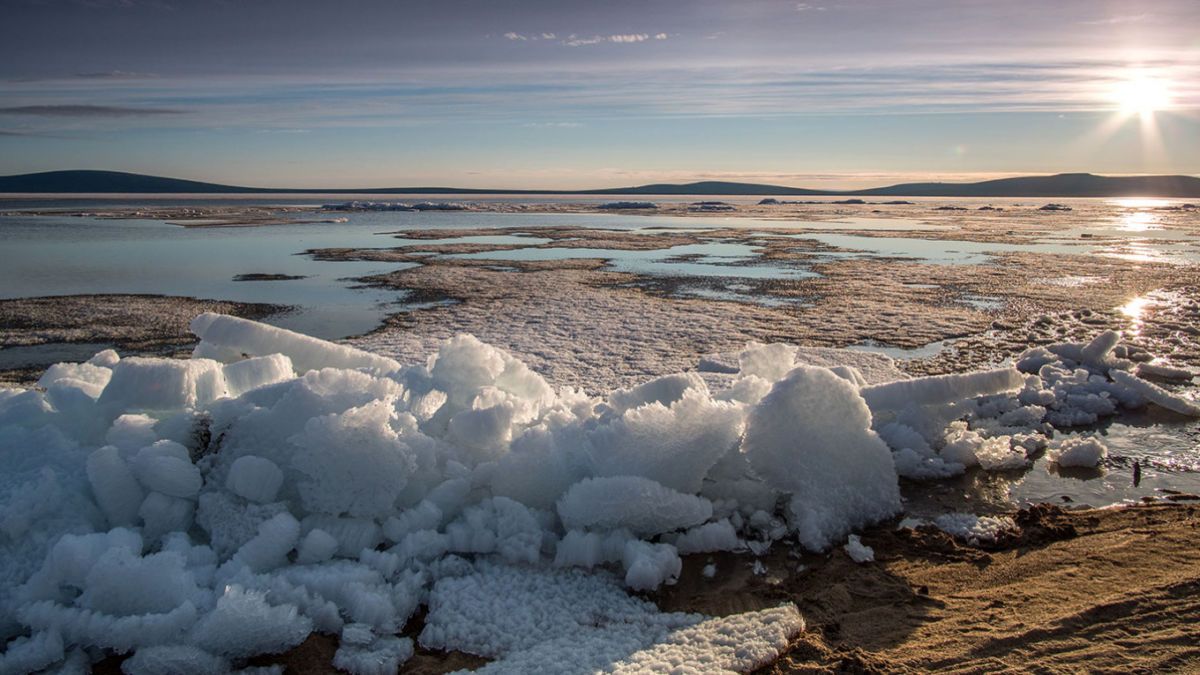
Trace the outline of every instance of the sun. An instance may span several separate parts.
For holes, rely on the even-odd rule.
[[[1165,79],[1143,71],[1132,71],[1124,76],[1117,84],[1113,92],[1113,98],[1120,107],[1122,112],[1129,116],[1136,115],[1148,117],[1161,110],[1171,106],[1171,84]]]

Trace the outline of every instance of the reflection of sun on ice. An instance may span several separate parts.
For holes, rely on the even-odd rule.
[[[1151,300],[1150,295],[1139,296],[1134,298],[1118,309],[1124,315],[1129,318],[1131,323],[1130,334],[1135,336],[1140,335],[1144,322],[1143,316]]]

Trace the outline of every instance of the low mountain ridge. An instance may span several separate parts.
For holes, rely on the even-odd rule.
[[[908,183],[875,188],[841,191],[812,189],[762,184],[719,181],[705,181],[680,184],[665,183],[587,190],[521,190],[442,187],[438,186],[336,189],[272,188],[237,186],[124,172],[91,170],[66,170],[5,176],[0,176],[0,193],[63,194],[254,194],[277,193],[302,194],[440,194],[484,195],[491,194],[672,195],[805,196],[1016,197],[1034,198],[1115,197],[1200,198],[1200,177],[1182,175],[1136,176],[1101,176],[1088,173],[1071,173],[1046,176],[1027,176],[968,183]]]

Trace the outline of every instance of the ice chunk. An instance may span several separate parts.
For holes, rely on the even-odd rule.
[[[305,531],[320,529],[331,535],[338,543],[337,556],[356,558],[363,549],[376,547],[382,539],[381,527],[373,520],[368,518],[350,518],[316,514],[306,517],[303,523]]]
[[[977,396],[1020,389],[1025,381],[1018,371],[1012,368],[1001,368],[992,370],[963,374],[932,376],[868,386],[861,389],[861,395],[872,411],[901,410],[910,406],[935,405],[954,402]]]
[[[699,553],[736,550],[742,547],[742,543],[728,518],[724,518],[718,521],[707,523],[690,529],[675,537],[665,536],[664,539],[675,546],[679,553],[683,555]]]
[[[337,540],[331,535],[320,529],[314,528],[304,537],[299,547],[296,560],[297,564],[311,564],[325,561],[331,559],[338,550],[339,545]]]
[[[1107,330],[1100,334],[1080,350],[1080,355],[1085,363],[1096,366],[1103,366],[1107,357],[1120,341],[1122,334],[1113,330]]]
[[[199,496],[196,517],[196,523],[207,532],[213,549],[221,559],[226,559],[245,543],[257,535],[259,525],[285,510],[285,505],[281,503],[267,504],[248,504],[241,499],[226,492],[215,492],[207,491]]]
[[[787,374],[749,414],[743,447],[754,471],[769,484],[792,495],[789,516],[803,546],[815,550],[823,550],[855,528],[862,527],[891,516],[900,509],[898,479],[887,445],[871,430],[871,414],[857,387],[826,369],[802,366]]]
[[[1071,437],[1063,440],[1051,446],[1047,453],[1047,460],[1057,463],[1061,467],[1074,467],[1095,468],[1101,464],[1108,454],[1108,450],[1105,444],[1096,437]]]
[[[137,357],[130,357],[121,360],[113,369],[111,379],[99,398],[98,404],[117,413],[141,410],[168,410],[189,409],[204,405],[227,394],[221,363],[205,359],[180,360]]]
[[[108,444],[116,446],[125,453],[132,453],[143,447],[150,445],[159,439],[154,429],[156,420],[145,414],[124,414],[115,419],[106,434],[105,439]]]
[[[0,673],[7,674],[29,673],[40,671],[62,660],[65,654],[62,636],[55,630],[46,630],[27,637],[21,637],[9,643],[0,654]]]
[[[934,522],[937,527],[954,537],[975,544],[982,542],[993,542],[1006,533],[1018,532],[1018,528],[1013,518],[1006,516],[978,516],[968,513],[948,513],[937,517]]]
[[[1110,370],[1109,375],[1116,383],[1128,388],[1147,400],[1161,407],[1189,417],[1200,417],[1200,404],[1172,393],[1154,384],[1121,370]]]
[[[652,535],[701,524],[712,516],[712,505],[707,499],[675,491],[647,478],[631,476],[586,479],[571,487],[558,503],[557,509],[565,527],[611,529],[626,528],[639,535]]]
[[[364,368],[380,372],[393,372],[401,366],[394,360],[265,324],[225,315],[204,312],[191,322],[191,331],[205,343],[236,351],[248,356],[263,356],[281,354],[289,357],[296,371],[301,373],[326,367],[353,369]]]
[[[261,503],[274,502],[285,477],[277,465],[269,460],[252,455],[243,455],[235,460],[230,467],[225,486],[236,494],[250,501]]]
[[[219,675],[230,672],[229,664],[224,660],[197,647],[189,645],[160,645],[140,649],[131,657],[122,663],[121,670],[127,675]]]
[[[605,534],[575,530],[569,530],[556,546],[555,566],[577,566],[589,568],[602,564],[622,561],[627,543],[635,538],[628,530],[616,530]]]
[[[94,451],[88,456],[86,468],[88,479],[97,503],[112,527],[138,525],[138,513],[145,496],[141,486],[115,446],[105,446]]]
[[[617,414],[652,403],[658,403],[664,406],[670,406],[681,399],[686,391],[693,389],[707,392],[707,387],[702,378],[697,373],[680,373],[660,377],[632,388],[614,391],[609,395],[607,403]]]
[[[125,616],[166,613],[189,601],[196,603],[203,603],[203,595],[192,574],[186,567],[186,558],[174,552],[161,552],[143,557],[124,547],[119,546],[106,551],[89,570],[83,592],[77,600],[78,606],[114,616]]]
[[[223,371],[229,396],[235,397],[259,387],[289,380],[295,376],[290,359],[285,355],[279,353],[247,359],[224,365]]]
[[[413,453],[390,425],[396,412],[388,400],[378,400],[360,407],[311,419],[305,424],[303,433],[292,437],[292,442],[300,448],[293,457],[292,464],[305,477],[297,484],[301,498],[307,510],[321,513],[371,517],[386,517],[395,509],[396,501],[408,478],[415,468]]]
[[[744,375],[756,375],[768,381],[773,382],[780,379],[794,368],[798,350],[795,346],[779,343],[767,345],[756,343],[750,343],[739,355],[740,372]]]
[[[1138,364],[1135,371],[1136,375],[1140,377],[1149,377],[1186,382],[1191,380],[1195,377],[1196,373],[1189,369],[1170,366],[1164,363],[1157,363],[1149,362]]]
[[[384,535],[393,542],[398,542],[411,533],[422,530],[437,529],[442,521],[442,510],[428,500],[423,500],[416,506],[388,519],[383,528]]]
[[[156,540],[168,533],[178,531],[186,531],[191,525],[194,513],[195,502],[189,499],[175,497],[158,492],[150,492],[143,501],[139,509],[139,514],[144,524],[143,533],[146,538],[152,541]]]
[[[653,646],[639,651],[613,665],[610,672],[625,675],[636,673],[713,673],[752,672],[769,665],[785,651],[793,638],[805,629],[805,623],[796,607],[790,603],[781,607],[708,619],[695,625],[674,631]]]
[[[203,479],[198,468],[188,459],[186,449],[171,441],[161,441],[139,451],[132,462],[132,469],[139,482],[147,489],[170,496],[188,499],[196,497],[203,483]],[[174,452],[173,448],[179,448],[182,453]]]
[[[627,411],[609,424],[598,427],[588,435],[592,448],[590,455],[595,476],[640,476],[652,479],[672,489],[690,493],[698,492],[709,469],[736,445],[742,433],[743,409],[737,405],[713,400],[706,389],[689,388],[668,407],[656,401]]]
[[[383,636],[366,645],[347,643],[344,638],[334,657],[333,665],[340,670],[356,675],[391,675],[398,672],[401,665],[411,658],[414,652],[413,641],[407,637]]]
[[[1021,469],[1027,467],[1029,463],[1023,448],[1013,448],[1010,436],[1003,435],[985,439],[976,450],[975,454],[980,466],[985,470],[996,471]]]
[[[106,349],[96,353],[86,363],[93,365],[107,368],[111,368],[117,364],[120,360],[119,354],[113,349]]]
[[[46,388],[55,383],[61,381],[73,382],[75,386],[87,392],[90,397],[95,399],[111,379],[112,373],[110,367],[103,367],[87,363],[60,363],[50,366],[37,382],[38,387]]]
[[[497,462],[492,475],[492,489],[494,494],[511,498],[536,508],[553,509],[556,502],[569,487],[586,476],[588,459],[584,450],[588,444],[585,431],[577,425],[552,429],[545,426],[532,427],[514,439],[509,452],[502,456]]]
[[[654,544],[639,540],[630,540],[626,544],[623,554],[623,563],[626,570],[625,584],[632,589],[642,591],[653,591],[663,584],[674,585],[682,569],[682,562],[675,547],[669,544]]]
[[[875,558],[873,549],[869,546],[864,545],[858,535],[850,534],[847,542],[843,547],[849,557],[856,563],[872,562]]]
[[[264,593],[248,590],[235,585],[227,588],[217,602],[214,610],[200,619],[191,634],[196,645],[212,653],[231,658],[239,658],[262,654],[281,653],[299,644],[311,633],[313,628],[311,620],[299,614],[295,606],[285,604],[276,606],[269,604]]]
[[[259,525],[257,535],[240,547],[233,558],[256,572],[269,571],[287,563],[287,555],[297,544],[300,534],[300,523],[289,513],[284,512],[277,515]]]
[[[539,558],[543,534],[542,527],[533,513],[524,505],[504,497],[494,497],[465,509],[461,517],[447,526],[446,533],[449,538],[450,550],[460,553],[482,553],[497,552],[504,561],[514,563],[519,562],[536,563]]]
[[[180,643],[188,629],[195,624],[198,614],[196,607],[189,601],[168,612],[160,614],[146,614],[118,617],[87,609],[66,606],[50,600],[29,603],[18,610],[21,622],[35,630],[57,630],[62,634],[64,643],[105,648],[120,652],[126,652],[145,646]]]

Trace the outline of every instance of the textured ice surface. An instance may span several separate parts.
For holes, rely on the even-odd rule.
[[[1052,445],[1047,453],[1048,459],[1062,467],[1071,467],[1094,468],[1098,467],[1108,455],[1108,449],[1102,441],[1095,437],[1068,437]]]
[[[40,379],[41,388],[0,392],[0,671],[75,670],[106,651],[129,655],[127,672],[226,672],[243,667],[247,657],[289,650],[314,631],[341,636],[334,665],[354,673],[393,672],[413,654],[412,642],[395,636],[423,604],[429,609],[421,643],[487,656],[490,671],[714,672],[751,669],[772,659],[803,624],[793,606],[722,618],[662,613],[626,590],[653,591],[679,578],[683,555],[746,550],[758,555],[791,536],[812,550],[843,544],[853,559],[868,560],[871,552],[851,533],[899,512],[898,475],[930,481],[977,466],[985,470],[1022,470],[1043,447],[1060,466],[1094,466],[1105,457],[1102,443],[1078,437],[1047,446],[1055,431],[1149,404],[1195,415],[1196,403],[1137,376],[1116,334],[1029,350],[1009,369],[905,380],[885,356],[779,345],[751,345],[739,353],[707,357],[707,376],[677,373],[596,397],[554,387],[512,356],[465,334],[445,341],[426,362],[410,365],[239,319],[205,314],[194,325],[203,341],[190,361],[101,355],[86,364],[57,364]],[[1011,520],[950,513],[937,524],[969,542],[993,539],[1014,526]],[[1170,381],[1171,371],[1141,373]]]
[[[849,557],[856,563],[862,563],[874,561],[874,550],[870,547],[863,544],[859,535],[849,535],[847,543],[843,547]]]
[[[825,368],[802,366],[788,373],[750,412],[744,446],[753,470],[769,484],[792,495],[787,515],[803,546],[822,551],[853,529],[887,518],[900,510],[900,496],[893,460],[885,443],[871,429],[871,414],[857,387]]]
[[[712,516],[712,504],[706,499],[672,490],[646,478],[631,476],[618,476],[585,479],[571,488],[558,504],[558,513],[565,527],[572,528],[628,529],[638,535],[653,535],[702,524]]]

